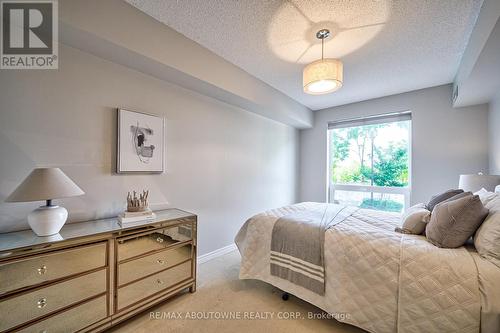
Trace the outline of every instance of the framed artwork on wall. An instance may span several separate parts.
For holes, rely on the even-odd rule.
[[[164,172],[165,148],[165,123],[164,118],[155,115],[143,113],[122,109],[118,109],[117,148],[117,165],[116,169],[117,173],[160,173]]]

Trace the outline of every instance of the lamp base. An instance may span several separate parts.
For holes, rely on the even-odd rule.
[[[31,212],[28,216],[28,222],[32,230],[39,236],[48,236],[53,235],[59,233],[59,232],[67,220],[68,214],[67,210],[63,207],[57,206],[42,206]]]

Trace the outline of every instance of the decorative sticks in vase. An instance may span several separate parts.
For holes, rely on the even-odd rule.
[[[142,194],[138,195],[136,191],[128,192],[127,197],[127,210],[123,213],[118,216],[118,221],[122,227],[128,223],[150,221],[148,220],[153,220],[156,218],[156,214],[149,209],[148,199],[149,195],[149,191],[143,190]]]
[[[127,197],[127,212],[137,212],[144,211],[148,209],[148,202],[149,190],[144,192],[137,197],[137,194],[134,190],[132,195],[129,191]]]

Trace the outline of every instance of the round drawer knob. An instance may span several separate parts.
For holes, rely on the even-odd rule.
[[[40,307],[40,309],[45,307],[47,305],[47,301],[46,298],[40,298],[42,299],[38,300],[37,305],[39,309]]]
[[[40,275],[44,275],[46,273],[47,269],[48,268],[44,265],[42,266],[41,267],[37,269],[38,274]]]
[[[160,279],[158,279],[156,280],[157,284],[162,285],[164,282]]]
[[[161,259],[157,259],[157,263],[161,265],[164,265],[165,264],[165,260]]]
[[[156,237],[158,238],[156,239],[158,243],[163,243],[164,239],[160,237]]]

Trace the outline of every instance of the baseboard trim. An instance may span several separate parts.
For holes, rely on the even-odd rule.
[[[229,245],[218,249],[208,253],[201,255],[197,257],[197,263],[200,264],[204,263],[216,258],[233,251],[237,249],[237,245],[233,243]]]

